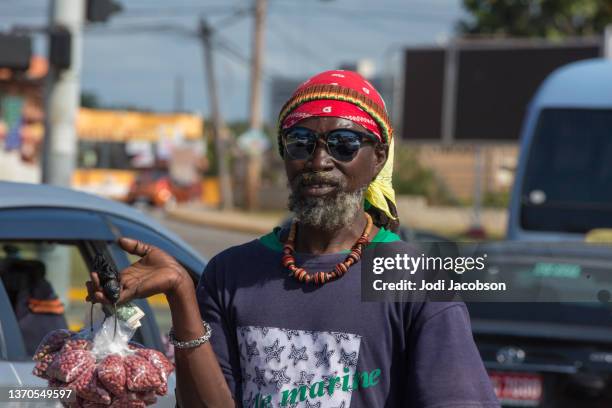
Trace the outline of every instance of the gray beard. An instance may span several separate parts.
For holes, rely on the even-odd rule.
[[[340,185],[336,194],[328,197],[305,197],[300,194],[298,189],[301,179],[292,182],[292,192],[289,197],[288,206],[289,210],[295,214],[297,220],[300,224],[309,226],[324,231],[333,231],[341,229],[350,225],[359,212],[363,212],[363,200],[366,187],[354,192],[348,192],[344,191],[344,185]]]

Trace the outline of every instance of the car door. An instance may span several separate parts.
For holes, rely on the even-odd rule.
[[[76,329],[88,307],[84,299],[86,293],[84,283],[87,279],[92,260],[87,249],[94,245],[103,245],[112,256],[116,264],[121,267],[127,265],[127,257],[114,243],[116,236],[105,216],[97,212],[52,208],[17,208],[0,211],[0,261],[6,261],[16,257],[42,265],[45,269],[43,273],[55,292],[63,301],[66,307],[64,314],[72,329]],[[31,374],[33,366],[31,344],[29,352],[27,338],[22,320],[16,314],[16,306],[3,282],[13,271],[4,271],[0,283],[0,380],[3,385],[27,385],[38,386],[45,385],[45,382]],[[135,335],[135,340],[148,347],[163,350],[163,346],[154,315],[146,300],[138,300],[137,304],[145,311],[145,318],[141,321],[142,326]],[[68,254],[69,267],[60,259],[54,258],[57,252],[64,255]],[[73,310],[75,315],[67,316]],[[35,323],[27,327],[36,327]],[[47,327],[51,331],[55,327]],[[76,269],[76,276],[72,276]]]

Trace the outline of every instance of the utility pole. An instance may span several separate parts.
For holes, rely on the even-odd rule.
[[[184,83],[182,75],[176,75],[174,83],[174,112],[184,112]]]
[[[80,76],[82,61],[82,34],[85,11],[85,0],[52,0],[50,15],[50,28],[61,27],[67,29],[70,34],[70,66],[63,70],[50,65],[46,94],[46,110],[42,181],[49,184],[69,187],[76,164],[77,146],[77,140],[75,127],[76,117],[79,105],[80,85]]]
[[[220,111],[217,89],[217,83],[215,79],[214,66],[211,38],[213,32],[211,28],[204,19],[200,19],[199,30],[199,34],[202,42],[204,54],[204,61],[209,98],[211,106],[211,117],[216,150],[218,175],[220,187],[221,201],[221,209],[228,210],[233,208],[233,199],[228,166],[226,159],[226,146],[228,139],[227,130]]]
[[[264,44],[264,30],[267,5],[267,0],[255,0],[253,46],[251,66],[250,118],[250,131],[261,131],[262,127],[261,88],[261,75],[263,62]],[[253,210],[257,208],[259,204],[258,196],[261,182],[261,173],[262,161],[261,152],[256,152],[247,156],[247,161],[245,183],[245,202],[247,210]]]
[[[612,24],[608,24],[605,28],[604,35],[604,50],[603,54],[604,58],[611,59],[612,59]]]
[[[49,32],[63,32],[66,41],[57,49],[50,37],[49,57],[50,65],[45,92],[45,131],[42,164],[42,183],[70,187],[72,176],[76,166],[77,142],[75,123],[80,101],[80,76],[82,60],[82,34],[85,12],[85,0],[52,0],[49,16]],[[69,275],[65,272],[71,270],[71,261],[69,249],[64,246],[41,246],[39,255],[47,267],[47,279],[52,281],[61,301],[66,305],[69,285]],[[63,61],[57,65],[53,62],[58,55],[64,56]]]
[[[264,28],[267,4],[267,0],[255,0],[254,21],[253,51],[251,65],[251,82],[250,105],[250,127],[253,129],[261,129],[261,117],[262,113],[261,104],[261,75],[263,62],[264,42]]]

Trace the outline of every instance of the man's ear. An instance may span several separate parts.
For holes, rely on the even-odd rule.
[[[374,175],[373,179],[376,178],[384,166],[387,160],[389,146],[381,144],[377,144],[374,149],[374,159],[375,157],[374,166]]]

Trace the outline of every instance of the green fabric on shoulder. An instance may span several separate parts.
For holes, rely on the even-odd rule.
[[[279,236],[281,227],[275,227],[273,231],[259,238],[259,240],[262,244],[270,249],[278,252],[282,252],[283,245],[280,241]],[[401,239],[397,234],[384,228],[380,228],[378,232],[375,237],[370,241],[373,243],[382,243],[400,241]],[[348,253],[351,251],[349,249],[341,251],[341,253]]]

